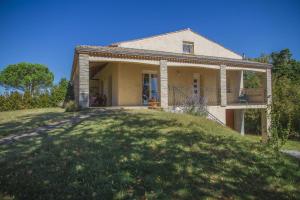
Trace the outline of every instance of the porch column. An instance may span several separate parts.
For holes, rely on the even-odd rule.
[[[78,66],[79,86],[78,88],[79,92],[79,105],[81,108],[85,108],[89,107],[89,55],[83,54],[79,54]]]
[[[267,112],[268,114],[268,109],[262,109],[261,112],[261,132],[263,141],[267,141],[270,136],[269,130],[270,128],[271,120],[270,122]]]
[[[243,94],[242,93],[242,91],[244,87],[244,84],[243,73],[244,75],[243,70],[241,70],[240,73],[239,88],[239,95]]]
[[[266,69],[266,94],[267,105],[271,105],[272,99],[272,82],[271,73],[271,69]]]
[[[167,61],[165,60],[160,60],[160,100],[161,108],[166,109],[168,109],[168,72]]]
[[[221,65],[220,68],[220,102],[221,106],[227,106],[227,94],[226,77],[226,65]]]
[[[265,141],[270,137],[271,137],[270,129],[271,127],[271,112],[272,94],[272,82],[271,73],[271,69],[266,69],[266,77],[265,81],[266,91],[266,101],[267,107],[266,109],[262,109],[261,114],[261,118],[262,136],[264,141]]]
[[[245,110],[241,109],[242,110],[235,110],[234,115],[234,126],[235,130],[239,132],[242,135],[244,135],[244,122]]]

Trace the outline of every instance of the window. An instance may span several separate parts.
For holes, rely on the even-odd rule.
[[[188,42],[184,41],[183,44],[183,53],[189,54],[193,54],[194,52],[194,43],[192,42]]]

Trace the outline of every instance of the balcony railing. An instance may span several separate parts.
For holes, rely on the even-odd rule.
[[[220,105],[220,89],[213,87],[201,87],[196,95],[193,88],[187,87],[169,86],[169,95],[168,93],[169,101],[170,106],[182,104],[186,102],[187,97],[197,96],[209,106],[216,105]],[[265,93],[265,89],[261,88],[244,88],[240,89],[240,88],[235,89],[231,88],[227,88],[227,104],[265,104],[266,102]]]
[[[265,93],[265,89],[263,88],[227,88],[227,104],[263,104],[266,102]]]
[[[219,100],[219,91],[221,91],[217,88],[209,87],[200,87],[196,93],[195,94],[195,90],[191,87],[171,86],[169,86],[169,94],[168,92],[169,104],[170,106],[183,104],[186,102],[187,98],[195,97],[199,97],[200,99],[198,100],[205,102],[206,105],[218,105],[220,101]]]

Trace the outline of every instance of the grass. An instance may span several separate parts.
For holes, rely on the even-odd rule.
[[[298,141],[291,140],[287,140],[285,144],[283,145],[282,149],[287,150],[295,150],[300,151],[300,142]],[[261,140],[261,137],[257,135],[247,135],[244,137],[246,137],[255,142],[257,142]]]
[[[43,108],[41,109],[33,109],[13,111],[4,112],[0,112],[0,138],[2,138],[8,135],[15,134],[20,134],[26,132],[31,131],[41,126],[49,125],[60,121],[64,119],[66,119],[75,114],[71,113],[67,113],[63,111],[65,110],[61,108]]]
[[[281,154],[276,154],[258,142],[246,137],[242,137],[230,130],[203,118],[180,114],[174,114],[155,111],[111,111],[94,113],[98,115],[85,119],[77,124],[66,124],[44,134],[13,143],[0,146],[0,198],[13,199],[200,199],[300,199],[300,165],[299,161]],[[37,122],[40,117],[48,114],[41,113],[20,115],[20,119],[27,115],[27,126],[31,122]],[[1,122],[2,128],[13,122]],[[64,117],[65,113],[58,111],[57,115]],[[52,117],[55,111],[50,111]],[[16,124],[20,123],[16,118]]]

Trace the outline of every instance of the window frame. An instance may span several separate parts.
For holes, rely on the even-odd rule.
[[[187,41],[183,41],[182,44],[182,50],[184,54],[194,54],[194,42]],[[188,45],[191,46],[191,52],[185,52],[184,49],[184,45]]]

